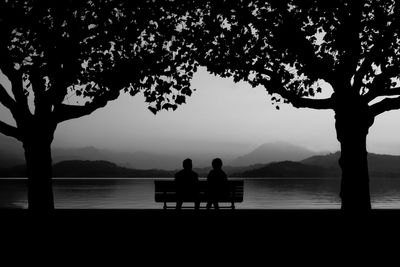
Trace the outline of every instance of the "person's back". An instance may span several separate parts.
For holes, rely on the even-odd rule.
[[[221,169],[214,169],[210,171],[207,177],[207,181],[211,188],[213,188],[217,189],[221,187],[226,185],[227,180],[227,176],[225,172]]]
[[[209,200],[207,204],[207,209],[211,208],[212,203],[216,209],[220,208],[219,207],[218,203],[218,199],[222,198],[227,192],[227,177],[226,173],[222,170],[222,160],[218,158],[217,158],[212,161],[212,163],[213,169],[210,171],[207,177],[208,190],[207,191]]]
[[[197,173],[191,170],[187,170],[183,169],[184,170],[181,170],[175,174],[175,179],[177,187],[177,191],[179,194],[183,194],[190,195],[191,193],[197,189],[198,177]]]
[[[177,195],[178,199],[176,208],[179,209],[182,207],[182,199],[192,199],[195,204],[195,208],[197,209],[199,208],[198,195],[198,174],[192,170],[192,161],[189,159],[185,159],[183,162],[183,170],[181,170],[175,174],[175,180],[177,188]]]

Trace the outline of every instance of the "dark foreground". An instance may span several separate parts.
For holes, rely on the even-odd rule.
[[[26,210],[0,210],[0,220],[3,244],[17,250],[23,248],[39,249],[38,255],[47,254],[61,254],[63,259],[67,260],[79,255],[102,261],[102,257],[110,257],[115,260],[127,257],[134,262],[141,257],[146,257],[146,261],[179,261],[180,255],[188,256],[196,262],[208,259],[212,256],[220,259],[235,262],[241,258],[249,262],[248,266],[259,266],[259,264],[250,264],[251,260],[264,260],[268,262],[273,258],[278,257],[280,261],[310,261],[324,255],[326,261],[331,261],[345,255],[363,258],[378,255],[378,251],[400,246],[392,244],[400,244],[400,210],[374,210],[368,213],[348,214],[338,210],[237,210],[205,211],[183,210],[179,212],[171,210],[57,210],[50,214],[32,214]],[[188,267],[194,265],[190,262],[186,262]],[[355,254],[356,249],[361,254]],[[140,264],[137,266],[149,266]]]

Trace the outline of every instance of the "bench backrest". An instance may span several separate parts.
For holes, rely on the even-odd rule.
[[[155,202],[163,202],[168,201],[172,202],[177,200],[176,190],[177,188],[175,181],[167,180],[155,180]],[[227,202],[242,202],[243,200],[244,184],[244,180],[229,180],[227,184],[227,194],[223,197],[225,198],[218,200],[222,202],[224,201]],[[200,196],[200,201],[205,201],[208,199],[206,194],[208,186],[207,181],[201,180],[198,185],[199,192]]]

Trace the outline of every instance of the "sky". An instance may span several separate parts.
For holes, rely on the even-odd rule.
[[[336,139],[333,110],[296,109],[289,104],[281,104],[278,111],[272,104],[269,96],[263,87],[253,88],[245,83],[235,83],[229,78],[222,78],[209,74],[204,68],[200,68],[192,82],[192,88],[197,89],[190,98],[175,111],[163,111],[155,115],[149,111],[142,95],[132,97],[128,94],[122,94],[120,98],[110,103],[104,108],[97,110],[91,115],[65,122],[59,125],[56,131],[53,147],[81,147],[92,146],[102,149],[109,149],[127,152],[142,151],[158,153],[169,153],[192,152],[208,154],[244,154],[264,143],[282,141],[302,146],[317,152],[333,152],[339,150],[339,144]],[[400,110],[378,116],[368,135],[368,150],[375,153],[400,154]],[[1,106],[0,111],[0,120],[13,123],[8,111]],[[0,82],[7,85],[5,78],[0,75]],[[325,96],[330,94],[329,88],[325,88]]]

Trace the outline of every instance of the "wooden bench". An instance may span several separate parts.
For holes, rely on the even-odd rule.
[[[155,180],[155,202],[160,203],[164,203],[163,208],[166,209],[168,208],[167,203],[177,203],[178,199],[176,192],[176,185],[175,181],[171,180]],[[235,203],[243,202],[243,192],[244,184],[243,180],[229,180],[227,186],[227,194],[223,194],[225,195],[217,200],[220,203],[228,203],[232,204],[227,208],[235,209]],[[199,180],[199,197],[198,199],[200,203],[208,203],[208,198],[206,193],[207,191],[207,182],[204,180]],[[182,199],[182,202],[194,202],[193,198],[189,199]],[[224,206],[219,207],[224,209]]]

